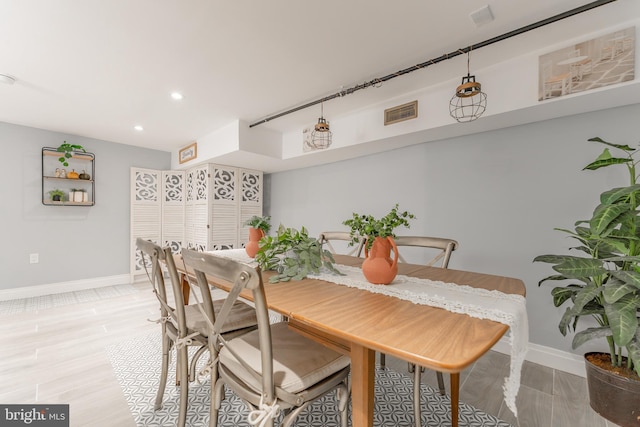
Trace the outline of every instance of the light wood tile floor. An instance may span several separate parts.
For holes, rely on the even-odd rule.
[[[21,313],[0,314],[0,402],[7,404],[41,403],[58,404],[70,404],[71,426],[124,427],[135,424],[105,351],[108,345],[157,330],[159,326],[146,320],[158,318],[157,303],[147,283],[135,284],[136,292],[126,295]],[[461,374],[461,400],[519,427],[615,427],[590,409],[588,405],[585,379],[531,363],[525,362],[518,401],[519,419],[515,419],[502,401],[502,380],[508,373],[509,356],[492,351]],[[400,372],[406,371],[406,363],[387,356],[387,366]],[[422,381],[437,389],[435,372],[425,371]]]

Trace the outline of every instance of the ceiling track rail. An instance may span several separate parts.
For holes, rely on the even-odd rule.
[[[510,38],[524,33],[559,21],[593,9],[616,1],[618,0],[598,0],[545,19],[525,26],[475,44],[457,50],[426,61],[385,76],[377,78],[321,98],[309,102],[279,113],[269,116],[249,125],[250,128],[266,123],[270,121],[284,116],[336,98],[340,98],[366,88],[379,86],[383,83],[392,79],[435,64],[442,62],[478,49]]]

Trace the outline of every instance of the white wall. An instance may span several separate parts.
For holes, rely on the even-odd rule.
[[[304,224],[313,236],[322,231],[347,229],[340,224],[354,212],[383,215],[396,203],[417,215],[410,230],[402,229],[397,234],[428,235],[455,238],[461,245],[451,259],[450,268],[516,277],[526,283],[531,342],[570,352],[570,339],[563,339],[557,328],[557,323],[563,310],[552,306],[549,285],[538,288],[538,281],[553,272],[548,265],[531,263],[536,254],[564,253],[572,242],[553,227],[571,228],[576,220],[589,218],[601,192],[613,186],[626,184],[626,171],[620,170],[581,171],[603,150],[599,143],[587,142],[589,137],[599,136],[612,142],[638,145],[637,121],[640,117],[640,104],[627,106],[422,144],[332,164],[267,175],[265,179],[265,213],[272,215],[273,223],[298,228]],[[574,352],[583,354],[585,347]]]
[[[0,218],[2,241],[0,252],[1,290],[71,282],[84,282],[98,286],[95,279],[129,274],[129,206],[130,196],[129,171],[132,166],[167,170],[170,166],[170,153],[9,124],[0,122],[0,144],[5,154],[0,182]],[[66,206],[44,206],[41,201],[41,147],[57,147],[64,141],[84,146],[86,150],[95,154],[95,205],[90,207]],[[29,264],[30,253],[39,253],[39,264]],[[39,294],[47,294],[40,289]]]

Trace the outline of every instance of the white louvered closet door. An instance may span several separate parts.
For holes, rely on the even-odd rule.
[[[238,223],[238,238],[240,247],[245,247],[248,240],[248,227],[242,225],[253,216],[262,216],[263,196],[263,173],[259,171],[240,169],[240,205]]]
[[[202,251],[209,250],[208,233],[209,175],[209,165],[205,165],[191,169],[186,172],[186,194],[187,198],[186,202],[185,225],[185,240],[188,248]]]
[[[238,248],[239,187],[239,174],[237,168],[217,165],[212,165],[211,184],[210,239],[210,250],[217,250]]]
[[[153,170],[137,168],[131,168],[131,210],[130,217],[131,221],[130,268],[131,280],[135,281],[146,275],[140,254],[136,247],[136,238],[141,238],[150,240],[161,245],[161,172],[157,170]]]
[[[167,246],[170,247],[173,253],[180,253],[184,244],[185,236],[185,175],[185,171],[162,171],[162,198],[161,239],[163,247]]]

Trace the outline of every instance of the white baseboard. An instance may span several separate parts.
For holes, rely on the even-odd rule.
[[[89,289],[115,285],[131,283],[129,274],[123,274],[121,275],[111,276],[48,284],[25,287],[0,290],[0,301],[23,298],[27,298]]]
[[[526,356],[526,360],[541,365],[583,377],[586,377],[585,365],[583,356],[532,343],[529,343],[529,349]],[[501,353],[509,354],[511,347],[508,338],[504,337],[491,349]]]

